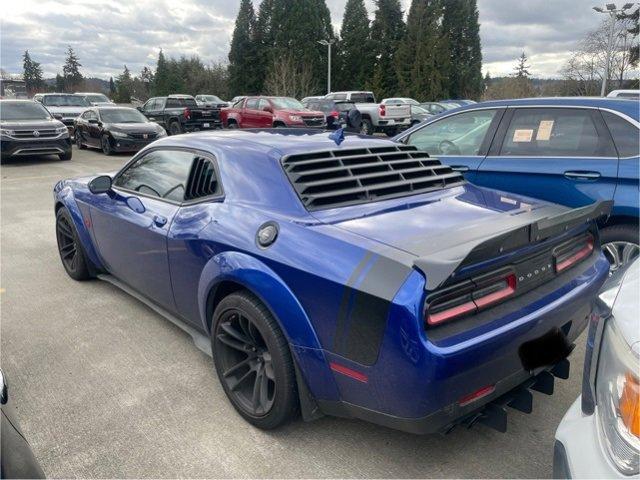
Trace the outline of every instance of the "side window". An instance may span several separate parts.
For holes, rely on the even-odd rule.
[[[255,98],[250,98],[252,99],[248,99],[246,103],[246,109],[257,110],[258,110],[259,99]]]
[[[81,116],[81,118],[86,119],[84,120],[88,120],[90,117],[90,115],[91,111],[88,111],[84,112]]]
[[[88,111],[87,114],[87,119],[92,120],[98,120],[98,116],[96,112],[92,111]]]
[[[460,155],[473,156],[478,155],[485,137],[497,110],[475,110],[461,113],[447,117],[427,125],[423,128],[413,133],[408,137],[407,144],[415,146],[419,149],[427,151],[431,155]]]
[[[550,108],[522,108],[515,111],[505,136],[500,152],[500,156],[536,156],[543,157],[584,156],[588,157],[601,156],[615,156],[610,140],[603,135],[599,135],[590,109]]]
[[[146,111],[150,111],[153,110],[155,99],[152,98],[147,101],[142,108],[142,110]]]
[[[262,111],[263,110],[267,107],[269,107],[271,106],[269,102],[265,99],[261,99],[258,104],[258,109]]]
[[[179,108],[181,105],[181,103],[179,99],[177,98],[167,98],[166,104],[166,108]]]
[[[184,201],[190,174],[196,155],[190,152],[174,150],[155,150],[143,156],[133,163],[115,179],[114,186],[148,195],[179,202]]]
[[[602,111],[604,119],[611,134],[620,157],[635,157],[640,156],[640,145],[638,141],[639,129],[623,118],[610,112]]]

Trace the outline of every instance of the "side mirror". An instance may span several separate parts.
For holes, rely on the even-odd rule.
[[[106,193],[110,191],[112,186],[112,180],[110,176],[106,175],[96,177],[89,182],[88,187],[91,193],[96,194],[101,194]]]
[[[0,371],[0,403],[2,404],[6,404],[8,400],[8,387],[3,373],[1,369]]]
[[[142,106],[139,106],[135,108],[137,109],[137,110],[141,112],[143,112],[143,110]]]

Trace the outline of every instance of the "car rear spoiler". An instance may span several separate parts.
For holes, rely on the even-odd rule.
[[[506,232],[491,236],[482,236],[422,255],[414,261],[414,267],[422,272],[427,280],[426,289],[431,291],[441,286],[459,268],[493,258],[512,250],[556,236],[582,225],[610,215],[613,204],[611,200],[603,200],[583,207],[567,210],[557,215],[547,216],[531,221],[531,216],[524,214],[520,217],[522,221],[521,225],[512,226],[513,217],[509,219],[510,227]]]

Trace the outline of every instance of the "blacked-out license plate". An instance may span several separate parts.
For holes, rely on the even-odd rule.
[[[550,366],[554,365],[564,359],[570,354],[574,347],[569,341],[564,333],[558,327],[554,327],[546,333],[539,337],[522,344],[519,349],[519,355],[523,366],[526,370],[531,371],[541,367]]]

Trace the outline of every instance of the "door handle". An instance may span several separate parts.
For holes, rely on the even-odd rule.
[[[597,172],[585,171],[564,171],[564,176],[569,179],[576,180],[595,180],[600,178],[601,174]]]
[[[469,167],[468,166],[460,165],[454,165],[450,167],[452,168],[452,170],[459,172],[467,172],[469,171]]]
[[[167,222],[167,218],[163,216],[159,215],[154,215],[153,219],[154,223],[157,227],[163,227],[165,226]]]

